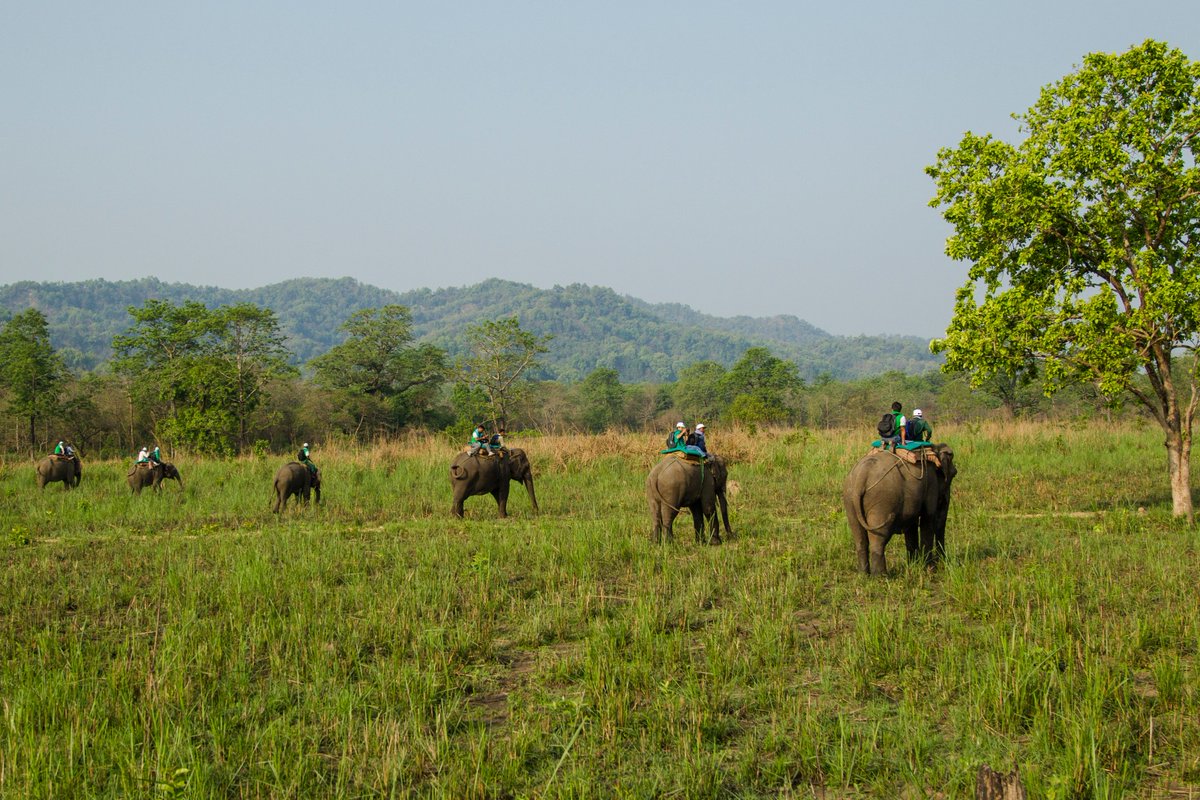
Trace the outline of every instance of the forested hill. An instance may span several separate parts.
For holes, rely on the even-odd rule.
[[[577,284],[546,289],[494,279],[474,286],[398,293],[352,280],[300,278],[250,290],[231,290],[146,279],[115,282],[96,280],[72,283],[23,282],[0,287],[0,314],[3,318],[32,306],[44,311],[50,323],[52,342],[75,368],[93,368],[111,356],[110,341],[131,324],[127,309],[153,299],[202,302],[211,307],[246,302],[274,310],[297,362],[302,364],[342,340],[339,325],[357,309],[398,303],[411,308],[416,335],[456,353],[461,347],[464,328],[484,320],[517,315],[524,330],[553,335],[542,378],[575,380],[600,367],[616,368],[624,381],[672,381],[680,368],[696,361],[713,360],[729,367],[751,346],[766,346],[777,356],[795,361],[806,380],[826,372],[834,378],[852,378],[894,370],[912,373],[927,372],[940,362],[928,352],[928,341],[915,337],[835,337],[789,314],[766,318],[709,316],[678,304],[653,304],[619,295],[610,289]]]

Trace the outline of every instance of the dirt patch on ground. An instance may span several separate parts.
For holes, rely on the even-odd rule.
[[[468,704],[479,711],[483,722],[490,727],[504,724],[509,719],[508,702],[509,694],[526,684],[539,667],[565,658],[577,651],[581,645],[577,642],[559,642],[536,649],[512,648],[507,642],[498,641],[496,659],[503,668],[494,691],[477,694],[469,698]]]

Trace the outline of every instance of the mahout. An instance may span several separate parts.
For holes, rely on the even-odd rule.
[[[162,482],[166,479],[175,479],[179,484],[179,488],[183,488],[182,478],[176,467],[171,462],[142,462],[133,466],[127,474],[127,482],[134,494],[140,494],[143,488],[149,487],[158,492],[161,488]]]
[[[499,450],[491,455],[460,453],[452,461],[449,470],[453,499],[452,514],[457,517],[463,517],[463,503],[467,497],[490,493],[496,500],[500,518],[507,517],[507,504],[510,482],[514,481],[523,484],[527,490],[534,512],[539,510],[536,497],[531,465],[523,449]]]
[[[652,468],[646,480],[646,494],[652,522],[651,540],[661,542],[665,531],[667,541],[673,541],[673,524],[677,515],[685,508],[691,511],[697,542],[704,542],[706,529],[709,531],[708,542],[714,544],[721,543],[720,529],[716,513],[718,503],[726,535],[733,535],[729,524],[726,494],[728,474],[727,464],[721,456],[711,455],[705,460],[672,454],[663,459]]]
[[[273,484],[276,501],[273,510],[276,514],[285,509],[287,501],[293,495],[307,505],[310,500],[310,493],[315,495],[316,502],[321,503],[321,481],[318,473],[297,461],[293,461],[282,466],[275,475]]]
[[[893,534],[903,533],[909,558],[933,565],[945,555],[945,530],[953,480],[957,473],[953,450],[944,443],[907,451],[896,452],[873,449],[852,467],[843,484],[843,502],[855,547],[858,567],[865,574],[886,575],[885,549]]]

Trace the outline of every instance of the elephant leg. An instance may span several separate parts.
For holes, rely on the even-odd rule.
[[[925,544],[921,535],[919,535],[917,520],[916,520],[904,524],[903,531],[908,558],[910,562],[922,558],[925,551]]]
[[[662,513],[663,519],[663,527],[665,531],[665,538],[667,543],[673,543],[674,539],[673,532],[673,524],[675,519],[679,512],[676,508],[668,506]]]
[[[507,511],[506,506],[507,496],[498,488],[490,492],[497,504],[498,512],[498,516],[501,518],[507,518]]]
[[[652,499],[648,501],[650,514],[652,523],[652,528],[650,536],[652,542],[657,544],[662,542],[663,530],[663,520],[659,502]]]
[[[703,544],[705,541],[705,529],[708,521],[702,510],[699,506],[694,506],[689,509],[691,513],[695,532],[695,540],[697,544]]]
[[[885,552],[891,534],[871,532],[867,533],[869,548],[869,573],[874,575],[885,576],[887,571]]]

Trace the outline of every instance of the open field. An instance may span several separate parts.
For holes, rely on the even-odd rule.
[[[694,544],[686,513],[670,546],[651,545],[642,484],[659,446],[659,435],[513,439],[532,455],[542,513],[534,517],[522,487],[513,484],[507,520],[498,520],[490,496],[468,499],[465,520],[452,520],[446,468],[455,446],[433,437],[338,453],[313,449],[327,493],[323,506],[271,515],[271,476],[286,457],[176,462],[187,485],[132,497],[124,483],[125,463],[85,463],[81,488],[36,490],[31,464],[7,462],[0,475],[0,797],[971,797],[979,764],[1020,771],[1032,797],[1200,797],[1200,676],[1196,530],[1171,520],[1162,436],[1155,428],[1109,430],[1093,426],[938,427],[938,438],[954,445],[959,469],[947,535],[948,561],[937,573],[905,565],[902,538],[889,546],[889,579],[858,576],[840,501],[841,479],[866,446],[857,434],[711,432],[710,445],[731,459],[733,540],[711,549]]]

